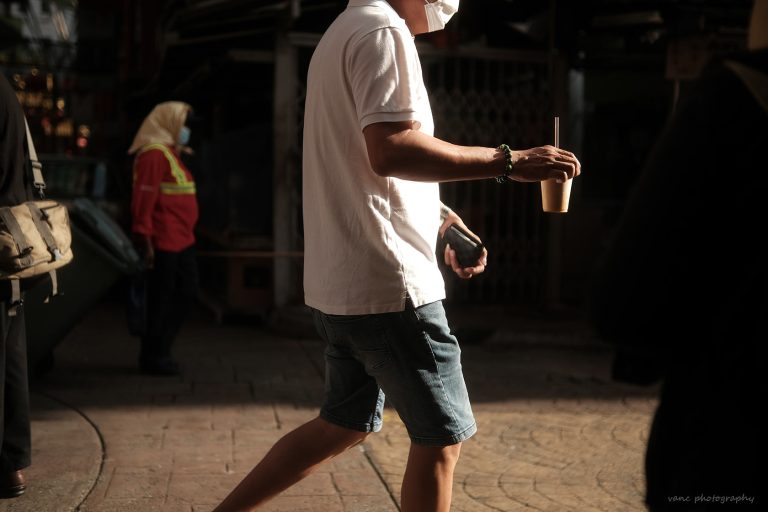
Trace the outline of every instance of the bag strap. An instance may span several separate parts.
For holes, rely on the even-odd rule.
[[[38,158],[30,131],[27,120],[25,119],[26,136],[31,166],[33,184],[41,199],[45,197],[44,191],[46,187],[42,172],[42,165]]]
[[[55,240],[48,224],[46,221],[48,220],[48,215],[40,209],[38,205],[31,202],[26,202],[25,205],[30,211],[31,217],[37,229],[40,234],[53,258],[53,261],[57,261],[62,258],[62,254],[58,248]]]
[[[20,279],[10,279],[11,289],[11,301],[8,306],[7,311],[7,315],[11,317],[17,316],[19,308],[23,306],[23,300],[21,294]]]
[[[738,76],[753,95],[762,108],[768,112],[768,74],[762,72],[738,62],[730,60],[724,62],[724,65],[730,69]]]
[[[51,293],[44,299],[44,303],[49,303],[51,298],[56,297],[63,294],[58,291],[58,286],[57,271],[58,270],[54,269],[48,272],[51,280]]]
[[[11,279],[9,279],[11,287],[11,300],[7,308],[7,316],[13,317],[17,316],[19,309],[25,304],[21,294],[21,288],[20,279],[16,278]],[[56,268],[48,273],[51,280],[51,293],[44,299],[44,303],[50,303],[51,298],[63,295],[58,289],[58,281]]]
[[[21,228],[13,214],[11,213],[10,208],[4,207],[0,209],[0,218],[12,236],[19,250],[19,259],[22,265],[27,265],[31,264],[32,252],[32,248],[29,244]]]

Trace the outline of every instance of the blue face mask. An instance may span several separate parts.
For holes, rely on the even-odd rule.
[[[191,135],[191,131],[187,126],[183,126],[179,134],[179,138],[178,141],[180,145],[188,145],[190,138]]]

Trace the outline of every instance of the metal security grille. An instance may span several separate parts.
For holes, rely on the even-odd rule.
[[[421,60],[435,120],[435,136],[457,144],[493,147],[505,142],[513,148],[520,149],[543,145],[551,140],[551,99],[548,62],[545,55],[480,51],[456,55],[422,50]],[[500,185],[491,180],[441,184],[441,195],[443,202],[458,212],[470,228],[482,238],[489,250],[489,265],[483,278],[468,282],[446,279],[449,297],[454,301],[463,302],[538,304],[543,300],[546,286],[544,275],[546,267],[544,225],[540,204],[539,186],[532,184],[512,184]]]

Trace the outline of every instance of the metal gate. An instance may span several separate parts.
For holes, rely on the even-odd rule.
[[[483,49],[453,53],[434,51],[420,47],[421,62],[435,120],[435,136],[453,143],[471,146],[495,147],[504,142],[517,150],[541,145],[549,141],[551,101],[548,59],[545,53],[506,52]],[[472,181],[440,184],[442,201],[460,214],[467,225],[482,238],[489,250],[489,263],[484,277],[468,282],[446,279],[447,293],[454,301],[480,303],[539,303],[543,298],[545,287],[545,227],[542,219],[538,185],[516,183],[500,185],[493,180]]]

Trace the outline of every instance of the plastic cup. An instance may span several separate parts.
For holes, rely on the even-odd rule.
[[[564,213],[568,211],[569,201],[572,183],[573,179],[568,179],[563,183],[559,183],[554,179],[541,181],[542,204],[544,212],[557,213]]]
[[[564,213],[568,211],[569,201],[572,183],[572,179],[568,179],[563,183],[558,183],[556,179],[541,181],[542,205],[543,211],[553,213]],[[554,135],[554,147],[560,147],[559,116],[555,116],[553,121]]]

